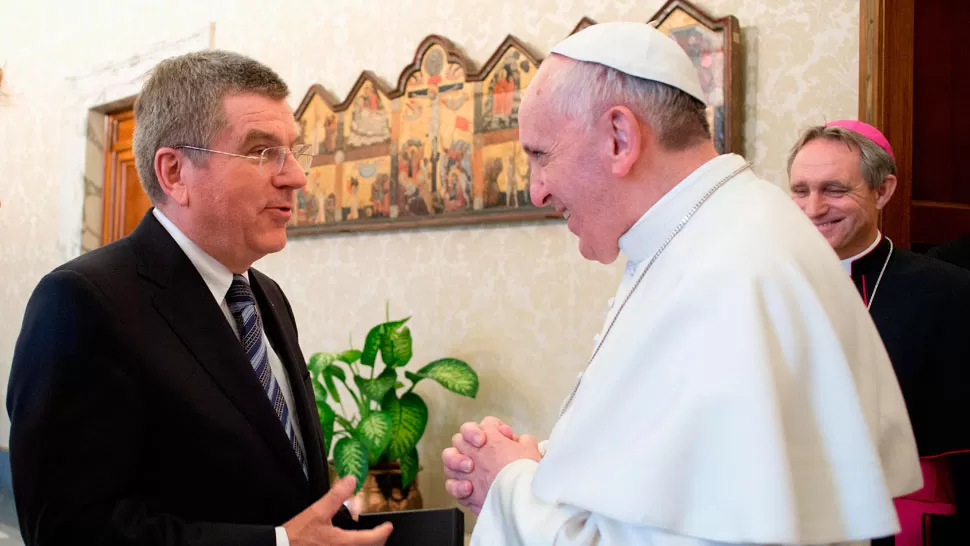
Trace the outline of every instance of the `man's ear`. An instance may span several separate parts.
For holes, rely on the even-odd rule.
[[[895,175],[889,174],[876,189],[877,197],[877,202],[876,204],[877,210],[882,210],[889,201],[893,195],[897,186],[897,179]]]
[[[612,175],[619,177],[626,176],[637,162],[641,149],[641,124],[631,110],[624,106],[615,106],[607,114],[610,125],[611,157]]]
[[[164,147],[157,150],[154,160],[154,169],[162,190],[167,196],[180,206],[187,206],[189,199],[188,190],[183,177],[183,170],[187,165],[188,158],[181,152],[173,148]]]

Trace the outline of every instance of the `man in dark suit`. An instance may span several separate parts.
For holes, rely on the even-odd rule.
[[[29,301],[14,355],[7,404],[12,423],[10,443],[14,489],[23,537],[28,545],[92,544],[225,545],[384,544],[391,527],[358,532],[342,503],[354,493],[353,477],[330,485],[311,381],[299,346],[294,315],[279,285],[250,266],[264,255],[284,249],[294,192],[305,185],[309,155],[300,144],[286,86],[273,71],[251,59],[227,52],[205,51],[163,61],[154,71],[136,102],[134,148],[139,176],[154,206],[130,236],[69,262],[43,277]]]
[[[896,537],[898,544],[922,544],[922,534],[932,535],[932,545],[967,544],[965,521],[970,505],[970,431],[965,422],[970,416],[970,272],[947,263],[895,247],[890,239],[879,232],[879,212],[893,196],[896,185],[896,170],[891,145],[880,131],[860,121],[844,120],[808,129],[791,151],[788,166],[792,197],[837,253],[868,308],[892,363],[907,406],[921,460],[924,482],[923,490],[896,501],[903,532]],[[874,545],[893,543],[893,538],[874,541]]]

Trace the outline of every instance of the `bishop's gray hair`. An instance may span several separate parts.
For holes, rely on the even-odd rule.
[[[813,140],[822,139],[840,142],[846,145],[849,149],[860,150],[860,169],[869,189],[875,189],[879,187],[888,175],[896,175],[897,171],[895,163],[889,153],[870,139],[862,135],[839,126],[828,126],[820,125],[807,129],[792,148],[788,158],[787,171],[789,178],[794,160],[803,147]]]
[[[251,93],[282,101],[289,95],[289,88],[276,73],[261,63],[239,54],[220,50],[205,50],[167,59],[158,64],[145,84],[134,105],[135,125],[133,144],[136,166],[142,185],[154,205],[163,201],[165,196],[154,169],[154,157],[159,148],[181,145],[208,147],[211,142],[229,123],[223,107],[223,99],[230,94]],[[189,152],[188,157],[195,164],[204,165],[206,154]]]
[[[711,138],[710,127],[706,113],[706,105],[701,101],[678,89],[666,84],[633,76],[598,63],[576,61],[566,58],[570,61],[550,76],[551,99],[554,110],[561,115],[582,120],[587,127],[610,108],[619,105],[627,106],[636,116],[650,125],[661,146],[668,150],[677,151],[685,149]]]

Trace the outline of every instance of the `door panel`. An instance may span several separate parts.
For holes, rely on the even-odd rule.
[[[136,168],[132,148],[132,140],[135,124],[133,110],[127,110],[107,116],[107,141],[105,163],[103,232],[102,243],[106,244],[131,233],[151,206],[150,200],[142,187]]]

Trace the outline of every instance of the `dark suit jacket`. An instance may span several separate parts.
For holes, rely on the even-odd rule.
[[[268,337],[287,371],[309,464],[309,480],[305,477],[284,432],[236,336],[196,269],[150,211],[130,236],[71,261],[43,277],[28,303],[9,378],[7,405],[12,424],[10,443],[14,489],[22,532],[27,545],[84,544],[247,545],[274,546],[274,529],[329,491],[329,478],[310,378],[297,339],[297,327],[287,299],[273,279],[250,269],[251,283]],[[354,526],[345,511],[335,523],[343,527]]]

